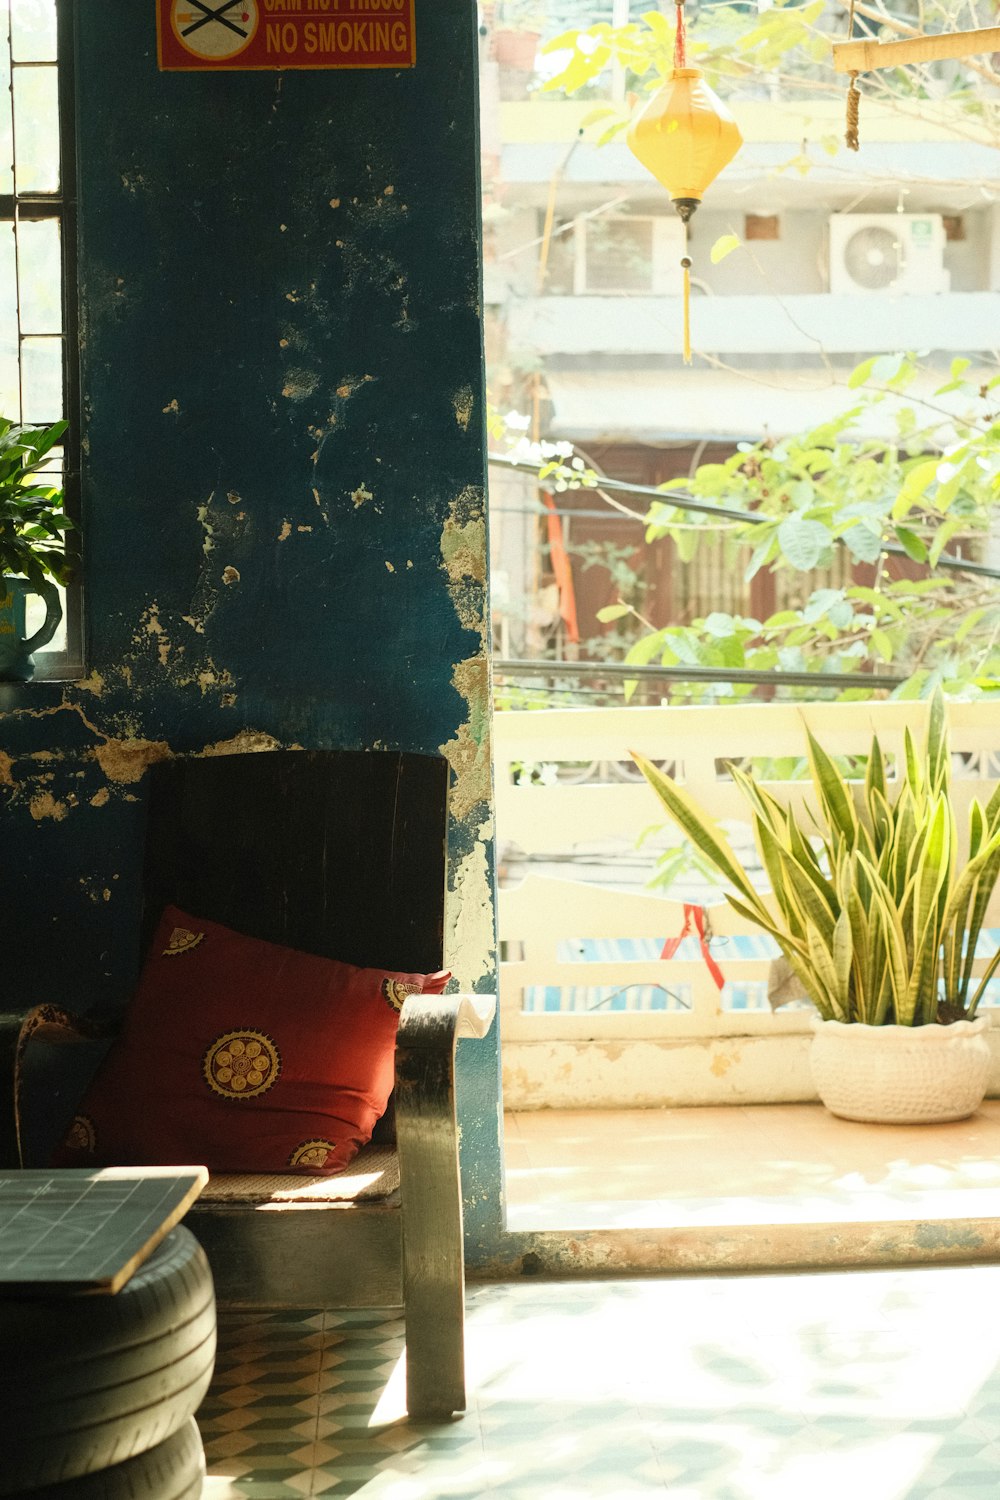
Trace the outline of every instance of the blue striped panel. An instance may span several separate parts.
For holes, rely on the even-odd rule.
[[[689,1011],[692,1001],[690,985],[680,983],[668,985],[576,986],[527,986],[523,993],[522,1011],[529,1013],[629,1013]],[[657,960],[663,948],[664,938],[564,939],[557,946],[558,962],[640,962]],[[727,957],[739,959],[766,959],[778,956],[778,947],[767,935],[746,934],[711,939],[711,954],[724,966]],[[767,983],[763,981],[727,982],[721,992],[720,1007],[725,1012],[768,1012]],[[977,956],[988,960],[1000,945],[1000,929],[983,930],[977,945]],[[696,937],[683,938],[675,958],[696,961],[700,956],[700,945]],[[1000,1008],[1000,973],[988,985],[981,1004],[984,1008]],[[781,1006],[782,1012],[814,1009],[807,1000]]]

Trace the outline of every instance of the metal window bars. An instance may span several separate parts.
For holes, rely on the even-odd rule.
[[[75,251],[75,143],[73,137],[71,7],[56,0],[0,0],[0,86],[6,93],[6,106],[0,106],[0,415],[31,425],[47,426],[65,416],[70,425],[61,448],[53,451],[51,471],[64,485],[67,509],[79,518],[77,351]],[[74,676],[82,672],[80,588],[72,587],[65,592],[63,625],[50,647],[36,656],[36,678]]]

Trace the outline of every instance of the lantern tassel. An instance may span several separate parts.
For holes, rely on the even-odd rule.
[[[683,356],[685,365],[690,365],[692,361],[690,315],[690,292],[691,288],[690,271],[690,262],[686,257],[683,266]]]
[[[845,142],[849,149],[857,152],[860,146],[859,129],[859,117],[860,95],[857,85],[858,72],[852,71],[850,75],[850,80],[846,104],[846,119]]]
[[[860,94],[857,84],[858,72],[851,70],[846,103],[846,119],[845,142],[849,149],[857,152],[860,146],[859,127]],[[847,30],[848,40],[853,36],[856,0],[850,0]]]
[[[687,252],[688,248],[688,219],[682,219],[684,234],[684,253],[681,260],[683,280],[682,292],[683,308],[683,359],[685,365],[690,365],[692,361],[690,308],[691,290],[691,259]]]
[[[684,0],[675,0],[676,17],[673,62],[674,70],[687,68],[686,41],[686,32],[684,12]]]

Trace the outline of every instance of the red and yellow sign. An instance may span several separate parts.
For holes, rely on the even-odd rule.
[[[157,0],[158,63],[162,71],[320,69],[347,68],[407,68],[415,65],[415,0]]]

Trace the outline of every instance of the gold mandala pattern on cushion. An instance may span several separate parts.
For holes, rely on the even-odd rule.
[[[262,1032],[246,1029],[239,1029],[222,1034],[208,1047],[203,1060],[203,1075],[210,1088],[219,1095],[232,1099],[247,1099],[259,1096],[271,1088],[277,1080],[281,1067],[280,1054],[272,1039]]]
[[[335,1149],[332,1142],[322,1139],[312,1139],[303,1142],[294,1149],[288,1160],[288,1166],[293,1167],[312,1167],[321,1170],[326,1164],[328,1154]]]
[[[422,993],[422,984],[410,982],[387,977],[383,980],[381,988],[383,996],[395,1010],[400,1011],[405,1000],[410,996]]]
[[[93,1120],[89,1116],[81,1114],[74,1117],[66,1134],[65,1143],[68,1148],[75,1150],[93,1153],[96,1145],[96,1133]]]
[[[189,952],[198,946],[205,938],[205,932],[194,932],[184,927],[178,926],[173,929],[166,948],[163,951],[163,956],[175,956]]]

